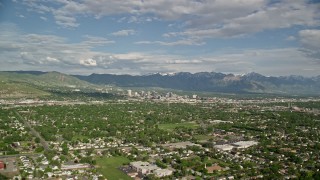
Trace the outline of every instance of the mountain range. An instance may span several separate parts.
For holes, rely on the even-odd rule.
[[[227,93],[264,93],[271,94],[294,95],[320,95],[320,76],[313,77],[291,76],[269,77],[256,73],[252,73],[241,75],[228,74],[213,72],[202,72],[191,74],[193,73],[184,72],[165,74],[158,73],[154,74],[137,76],[129,75],[100,74],[82,75],[69,75],[56,72],[26,71],[12,71],[8,72],[0,72],[0,94],[6,95],[5,91],[13,93],[12,89],[16,89],[20,94],[32,92],[40,94],[47,94],[46,89],[57,87],[78,88],[90,88],[94,89],[107,85],[129,88],[148,88],[155,87],[173,89],[187,91],[212,92]]]
[[[213,72],[201,72],[197,73],[179,72],[181,73],[167,74],[161,74],[159,73],[155,74],[138,76],[126,75],[100,74],[93,74],[86,76],[76,75],[77,78],[95,84],[105,84],[123,87],[157,87],[166,88],[189,91],[219,92],[234,93],[263,93],[286,94],[290,95],[297,94],[320,94],[320,76],[313,77],[291,76],[269,77],[253,72],[245,75],[226,74]]]

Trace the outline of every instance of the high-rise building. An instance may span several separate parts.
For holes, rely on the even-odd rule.
[[[132,90],[127,90],[127,91],[128,94],[127,94],[130,98],[132,95]]]

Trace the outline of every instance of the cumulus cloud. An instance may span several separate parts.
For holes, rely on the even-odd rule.
[[[188,64],[189,60],[179,56],[146,53],[138,52],[118,53],[113,53],[94,51],[94,47],[104,44],[106,45],[106,38],[86,35],[83,42],[75,43],[68,43],[67,39],[57,36],[52,35],[30,34],[26,34],[16,31],[9,27],[6,31],[2,31],[0,38],[0,45],[2,52],[2,56],[0,57],[0,61],[6,63],[1,65],[2,70],[8,70],[8,67],[13,68],[22,69],[44,70],[48,69],[57,71],[79,73],[79,74],[96,72],[124,74],[137,74],[164,71],[171,71],[175,70],[168,65],[173,63]],[[189,63],[197,63],[197,61],[191,59]],[[3,30],[7,28],[2,28]]]
[[[318,29],[305,29],[307,30],[303,30],[299,31],[299,40],[303,47],[303,49],[301,49],[301,52],[303,52],[308,56],[314,60],[317,64],[317,66],[319,66],[320,60],[320,30]]]
[[[171,64],[198,64],[203,63],[203,61],[201,60],[194,59],[196,60],[167,60],[166,63]]]
[[[89,59],[81,60],[80,63],[81,64],[85,66],[97,66],[97,64],[96,60],[94,60],[90,58]]]
[[[28,10],[31,11],[37,12],[37,13],[41,14],[50,13],[48,12],[53,12],[54,10],[54,8],[49,7],[45,5],[43,5],[43,2],[38,0],[32,1],[27,0],[23,0],[20,2],[28,6]]]
[[[131,60],[129,59],[135,60],[139,60],[144,58],[144,55],[143,55],[139,53],[127,53],[125,54],[117,54],[110,56],[114,59],[120,59]]]
[[[299,35],[301,43],[308,48],[314,49],[315,50],[319,50],[320,52],[320,30],[318,29],[306,29],[308,30],[303,30],[299,32]]]
[[[100,46],[108,44],[112,44],[116,42],[112,40],[108,40],[107,38],[94,36],[86,35],[84,37],[86,40],[82,42],[82,44],[87,45],[90,47],[91,46]]]
[[[97,51],[95,47],[109,44],[107,38],[87,35],[81,42],[75,43],[71,43],[65,38],[53,35],[33,34],[27,34],[20,31],[11,25],[7,26],[0,24],[0,47],[1,55],[0,59],[1,65],[0,70],[46,70],[50,71],[54,70],[64,72],[78,74],[101,73],[128,74],[142,74],[158,72],[174,72],[189,71],[187,72],[211,71],[240,74],[255,71],[267,75],[286,75],[293,74],[297,72],[301,75],[317,75],[320,70],[320,66],[313,61],[306,53],[297,48],[267,49],[256,49],[218,52],[190,57],[165,53],[153,52],[138,52],[116,53]],[[307,41],[311,38],[316,41],[317,31],[301,31],[299,37]],[[310,47],[317,47],[317,44],[310,43]]]
[[[206,43],[197,39],[183,39],[179,40],[170,42],[160,41],[139,41],[134,43],[139,45],[148,44],[153,44],[165,46],[178,46],[182,45],[191,46],[195,45],[196,46],[200,46],[205,44]]]
[[[40,16],[40,19],[44,20],[42,21],[47,21],[47,18],[43,16]]]
[[[116,36],[127,36],[136,34],[136,31],[132,29],[125,29],[127,30],[122,30],[115,32],[111,33],[111,35]]]
[[[234,17],[230,15],[224,15],[231,18],[222,18],[222,20],[210,19],[206,20],[206,17],[198,22],[192,19],[188,23],[192,25],[197,25],[197,27],[193,26],[182,32],[173,32],[164,34],[164,36],[169,37],[182,36],[202,38],[217,38],[221,37],[226,38],[243,36],[252,33],[260,32],[266,30],[273,29],[288,28],[296,25],[309,26],[316,26],[320,25],[319,17],[318,4],[310,4],[304,1],[291,1],[285,0],[272,4],[268,4],[267,1],[256,1],[258,2],[251,1],[251,6],[248,4],[251,9],[251,13],[249,9],[243,9],[233,14],[239,15]],[[200,24],[201,21],[205,21],[206,25]],[[211,15],[212,16],[216,15],[214,11]],[[242,13],[244,14],[237,14]]]
[[[68,28],[74,28],[79,26],[80,24],[76,22],[76,18],[71,16],[69,16],[66,14],[60,14],[60,12],[59,11],[54,13],[54,17],[56,21],[57,24],[63,27]]]
[[[213,56],[213,59],[207,58],[206,64],[212,60],[213,60],[215,71],[219,72],[223,72],[239,74],[248,73],[253,71],[258,72],[265,75],[270,75],[274,76],[298,74],[307,76],[314,75],[318,75],[318,71],[320,70],[320,67],[313,67],[315,66],[314,62],[307,56],[297,48],[282,48],[280,49],[256,49],[244,50],[237,52],[218,55]],[[309,69],[308,71],[301,69]]]
[[[47,56],[46,59],[47,61],[52,62],[61,62],[59,60],[53,57]]]
[[[0,36],[0,46],[1,48],[3,61],[7,61],[11,62],[16,65],[29,64],[35,65],[34,67],[39,69],[44,66],[61,67],[76,66],[74,67],[89,66],[96,66],[97,64],[93,57],[104,55],[104,53],[96,52],[91,50],[97,46],[106,45],[114,42],[110,41],[105,38],[101,37],[89,36],[85,36],[83,41],[78,43],[68,43],[67,39],[57,36],[53,35],[31,34],[26,34],[22,33],[14,28],[14,26],[10,27],[11,26],[1,24],[0,27],[2,33]]]
[[[266,0],[217,0],[213,1],[203,0],[167,0],[145,1],[120,0],[98,1],[87,0],[77,1],[57,0],[53,1],[55,6],[50,7],[43,5],[41,0],[30,1],[24,0],[23,2],[30,8],[39,13],[52,13],[58,25],[65,27],[74,28],[78,26],[77,17],[86,17],[90,16],[98,19],[102,17],[116,15],[120,16],[119,22],[125,21],[134,23],[143,21],[147,22],[149,21],[160,20],[182,22],[183,30],[179,32],[169,32],[165,36],[184,36],[202,38],[233,37],[237,37],[270,29],[288,28],[297,25],[307,26],[311,27],[320,25],[319,18],[319,4],[304,0],[284,0],[280,1]],[[115,32],[115,35],[130,35],[130,30]]]

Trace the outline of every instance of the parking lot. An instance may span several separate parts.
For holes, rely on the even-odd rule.
[[[0,161],[2,161],[6,164],[6,168],[5,169],[1,169],[0,172],[1,173],[13,173],[18,172],[17,166],[17,162],[15,157],[9,157],[7,158],[1,158]]]

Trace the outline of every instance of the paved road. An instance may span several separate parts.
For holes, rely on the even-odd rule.
[[[29,157],[34,156],[36,157],[42,154],[40,153],[23,153],[25,154],[21,154],[7,155],[0,155],[0,159],[7,158],[17,157],[24,156],[28,156]]]
[[[40,134],[31,126],[27,120],[28,119],[26,119],[20,115],[16,110],[15,112],[17,115],[23,122],[25,126],[26,127],[30,128],[31,133],[36,137],[38,137],[40,140],[40,142],[45,150],[47,151],[51,149],[50,148],[48,144]]]

